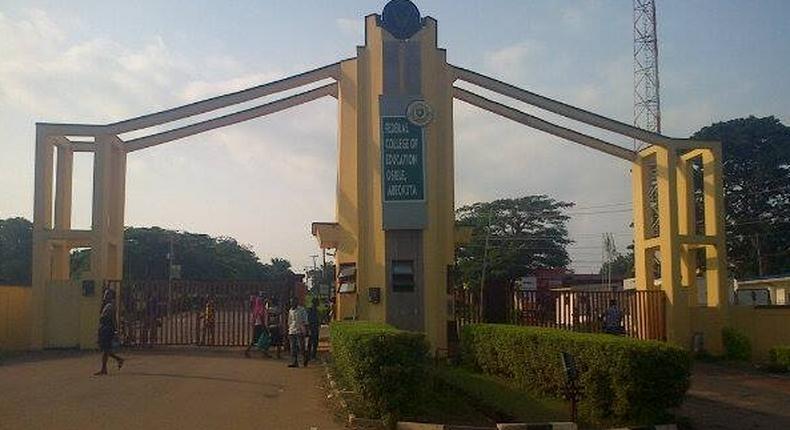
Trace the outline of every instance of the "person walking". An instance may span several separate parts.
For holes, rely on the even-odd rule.
[[[290,309],[288,313],[288,334],[290,342],[290,346],[292,362],[287,366],[293,368],[299,367],[298,360],[299,352],[303,357],[303,365],[306,367],[308,363],[308,358],[305,350],[304,339],[307,332],[307,328],[306,313],[305,308],[301,306],[296,298],[292,298]]]
[[[281,356],[281,350],[283,346],[282,311],[275,296],[266,305],[266,329],[268,332],[270,340],[270,346],[275,346],[276,356],[279,360]]]
[[[98,340],[98,345],[102,352],[102,361],[101,370],[93,374],[96,376],[108,374],[107,367],[108,358],[111,357],[116,360],[119,371],[122,367],[125,360],[112,352],[113,342],[116,336],[117,323],[116,318],[115,302],[116,294],[114,290],[107,288],[104,292],[102,300],[102,306],[99,319]]]
[[[307,311],[308,335],[308,341],[307,358],[314,360],[317,358],[317,353],[321,320],[318,310],[318,298],[312,297],[311,304]]]
[[[245,355],[248,359],[250,356],[250,351],[259,341],[261,336],[266,329],[266,324],[268,320],[267,314],[268,302],[264,300],[264,294],[261,290],[257,295],[250,297],[251,315],[251,322],[253,326],[253,334],[251,342],[245,351]],[[268,355],[268,351],[263,351],[265,355]]]

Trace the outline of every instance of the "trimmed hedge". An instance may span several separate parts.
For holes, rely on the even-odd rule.
[[[546,395],[559,398],[564,397],[565,376],[560,352],[570,353],[575,359],[583,394],[580,404],[580,414],[585,421],[596,423],[652,423],[665,417],[667,408],[680,405],[690,384],[691,357],[685,350],[669,344],[652,341],[645,341],[610,335],[568,332],[554,329],[506,325],[476,324],[464,326],[461,336],[462,357],[465,363],[486,373],[508,379],[515,385],[539,395]]]
[[[400,416],[414,410],[422,400],[430,381],[428,374],[428,345],[423,334],[399,330],[385,324],[362,322],[333,322],[330,326],[330,334],[332,346],[333,367],[337,377],[343,385],[359,394],[363,401],[364,413],[371,417]]]
[[[777,346],[770,349],[770,357],[772,366],[779,370],[786,372],[790,370],[790,346]]]
[[[729,360],[742,361],[749,361],[752,355],[750,338],[743,332],[733,327],[724,327],[722,330],[722,337],[725,354],[725,358]]]

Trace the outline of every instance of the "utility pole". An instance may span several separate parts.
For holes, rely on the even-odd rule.
[[[491,219],[491,213],[489,210],[487,224],[485,241],[484,246],[484,253],[482,267],[480,290],[479,307],[479,316],[480,322],[483,322],[484,308],[484,299],[485,283],[487,264],[487,259],[489,244],[490,235]]]
[[[316,286],[317,259],[320,255],[314,254],[309,256],[313,260],[313,265],[310,277],[310,282],[314,290],[314,294],[316,294],[320,299],[320,284]]]

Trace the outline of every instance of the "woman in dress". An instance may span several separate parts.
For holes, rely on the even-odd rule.
[[[108,288],[105,290],[102,302],[102,307],[99,320],[98,339],[98,343],[102,353],[102,366],[100,371],[93,375],[107,375],[107,362],[109,357],[112,357],[117,363],[119,371],[122,367],[125,360],[112,352],[113,342],[116,331],[116,321],[115,300],[116,294],[114,290]]]

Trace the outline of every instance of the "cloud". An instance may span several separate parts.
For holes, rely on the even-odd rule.
[[[353,36],[357,36],[361,39],[364,35],[364,20],[357,18],[337,18],[335,21],[337,27],[345,34]]]
[[[126,223],[130,225],[158,225],[237,237],[240,241],[252,244],[261,257],[286,256],[298,267],[316,247],[309,233],[310,221],[333,219],[334,211],[336,112],[330,101],[315,104],[130,154],[128,162]],[[251,70],[230,55],[187,58],[172,50],[164,38],[153,35],[134,45],[103,37],[69,39],[79,25],[34,9],[14,18],[0,13],[0,109],[0,127],[4,132],[0,172],[3,196],[0,200],[0,218],[15,215],[32,216],[34,123],[38,121],[89,123],[112,122],[231,92],[283,77],[286,71],[275,66],[268,70]],[[90,226],[91,175],[89,158],[77,157],[75,176],[74,228]]]
[[[518,78],[523,78],[525,73],[529,70],[537,67],[540,63],[536,60],[545,52],[542,44],[533,40],[527,40],[514,45],[507,46],[487,53],[485,59],[485,65],[487,69],[496,71],[504,77],[513,79]]]

